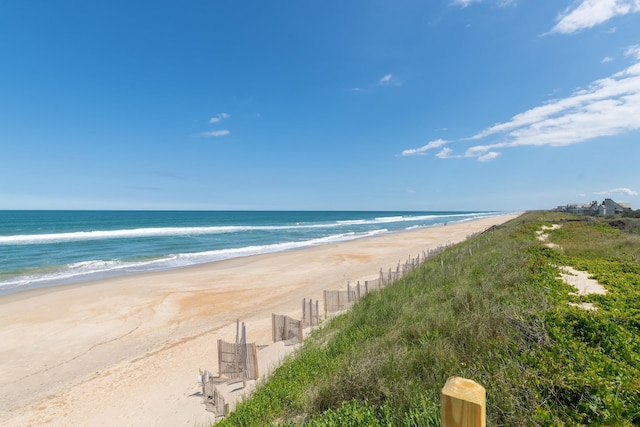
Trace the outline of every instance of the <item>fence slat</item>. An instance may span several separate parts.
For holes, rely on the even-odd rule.
[[[258,354],[253,350],[257,347],[255,343],[241,343],[239,344],[229,343],[219,339],[218,342],[218,365],[219,375],[234,379],[237,378],[242,378],[246,380],[258,379],[253,372],[257,372],[257,360],[253,358]],[[252,367],[256,366],[255,371]]]
[[[220,416],[224,416],[228,414],[228,405],[221,393],[216,389],[214,377],[206,370],[200,369],[200,379],[202,387],[202,395],[206,410],[215,413],[217,417]]]
[[[285,345],[295,344],[303,341],[302,326],[302,321],[291,318],[285,315],[280,315],[272,314],[272,333],[274,342],[281,341],[285,341]]]

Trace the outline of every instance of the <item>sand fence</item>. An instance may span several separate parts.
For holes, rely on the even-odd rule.
[[[315,304],[312,299],[307,300],[303,298],[302,303],[302,322],[304,327],[310,327],[319,326],[319,322],[320,318],[318,309],[319,305],[319,301],[315,299]]]
[[[223,417],[229,413],[230,405],[234,407],[238,397],[238,391],[245,391],[245,395],[251,391],[247,389],[247,381],[253,388],[259,377],[258,361],[259,351],[270,346],[258,346],[254,343],[246,343],[246,326],[238,320],[236,324],[236,342],[232,343],[217,339],[218,376],[214,376],[208,371],[200,369],[199,381],[202,388],[202,395],[206,410],[213,413],[218,417]],[[348,310],[357,301],[372,291],[379,290],[398,280],[422,264],[425,260],[438,254],[451,245],[448,244],[422,253],[415,257],[410,257],[404,262],[399,262],[395,268],[384,271],[380,268],[377,279],[358,281],[353,285],[348,281],[345,289],[323,291],[324,320]],[[299,345],[304,339],[305,331],[310,332],[312,328],[319,326],[321,322],[319,311],[319,300],[302,299],[301,321],[288,316],[272,313],[272,335],[273,343],[283,342],[287,346]]]
[[[303,323],[301,320],[297,320],[285,315],[272,314],[272,334],[273,342],[284,341],[286,345],[290,345],[297,344],[303,341]]]
[[[224,381],[219,377],[212,375],[209,371],[200,369],[200,374],[199,379],[201,384],[203,400],[206,410],[221,416],[227,415],[229,411],[229,405],[227,404],[222,392],[216,388],[216,384],[219,384]]]

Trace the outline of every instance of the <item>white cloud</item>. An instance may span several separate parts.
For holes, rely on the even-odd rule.
[[[487,162],[492,160],[501,155],[501,153],[495,152],[489,152],[485,154],[478,157],[478,161],[483,162]]]
[[[401,86],[402,82],[400,81],[390,73],[385,75],[379,79],[377,85],[380,86]]]
[[[480,3],[484,1],[485,0],[453,0],[452,5],[456,6],[460,6],[463,8],[465,8],[470,5],[474,3]],[[496,0],[495,3],[497,6],[501,8],[511,6],[516,4],[518,0]]]
[[[458,156],[453,156],[450,154],[454,151],[453,150],[447,147],[444,148],[435,156],[442,159],[454,157],[460,157]]]
[[[605,64],[603,63],[608,63],[613,61],[613,58],[608,56],[604,58],[603,58],[601,62],[601,63]]]
[[[625,51],[625,56],[630,56],[640,61],[640,45],[633,45],[628,47]]]
[[[554,33],[569,34],[601,24],[617,16],[636,12],[640,11],[640,0],[583,0],[578,6],[572,9],[568,8],[558,16],[556,25],[551,29],[550,33]]]
[[[403,156],[424,155],[427,151],[431,149],[440,147],[448,143],[448,141],[441,139],[431,141],[427,144],[421,147],[413,149],[404,150],[402,153]]]
[[[217,123],[221,121],[230,117],[230,115],[226,113],[219,113],[219,114],[215,116],[210,118],[209,123]]]
[[[200,133],[201,136],[212,137],[216,137],[229,135],[230,131],[225,129],[223,130],[216,130],[205,132]]]
[[[379,80],[378,84],[381,85],[386,85],[391,83],[392,75],[393,74],[388,74],[379,79],[381,80]]]
[[[628,188],[615,188],[608,190],[594,193],[594,194],[601,195],[610,195],[613,193],[622,193],[626,194],[630,196],[636,196],[639,194],[638,192]]]
[[[452,4],[454,5],[458,5],[464,8],[465,7],[466,7],[473,3],[481,2],[483,0],[453,0]]]
[[[640,61],[611,76],[595,81],[585,89],[577,90],[568,97],[554,100],[514,116],[509,121],[491,126],[472,136],[455,141],[434,141],[420,148],[403,150],[403,155],[425,154],[429,150],[441,147],[445,144],[449,145],[436,155],[440,158],[454,158],[458,157],[475,158],[479,161],[489,161],[498,157],[502,149],[525,146],[564,146],[580,143],[600,137],[616,135],[640,129]],[[470,144],[462,154],[455,154],[450,146],[454,143],[459,144]],[[630,56],[640,55],[640,46],[633,46],[626,50]],[[494,139],[485,143],[477,143],[488,139]]]

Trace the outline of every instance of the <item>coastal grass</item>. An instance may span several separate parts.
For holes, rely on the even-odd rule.
[[[439,394],[448,377],[459,376],[475,380],[487,389],[487,420],[489,425],[640,425],[640,236],[611,226],[606,220],[582,220],[578,217],[553,213],[530,213],[471,238],[442,252],[392,285],[363,297],[349,312],[328,321],[307,339],[301,349],[284,363],[219,425],[226,426],[300,425],[319,426],[439,426]],[[610,291],[605,295],[575,296],[572,288],[558,279],[559,268],[564,265],[587,271]],[[563,227],[550,232],[550,241],[560,246],[552,249],[536,238],[536,231],[555,222]],[[587,311],[568,303],[592,302],[599,310]]]

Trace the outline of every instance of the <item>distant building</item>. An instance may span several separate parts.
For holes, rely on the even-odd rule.
[[[602,202],[605,207],[605,211],[604,215],[610,215],[621,214],[626,211],[630,211],[632,206],[628,203],[617,203],[610,199],[606,199]]]
[[[571,203],[564,206],[558,206],[555,210],[560,212],[564,212],[583,215],[597,216],[598,215],[612,215],[621,214],[626,211],[630,211],[632,206],[628,203],[618,203],[609,198],[607,198],[601,203],[594,201],[588,204]]]

